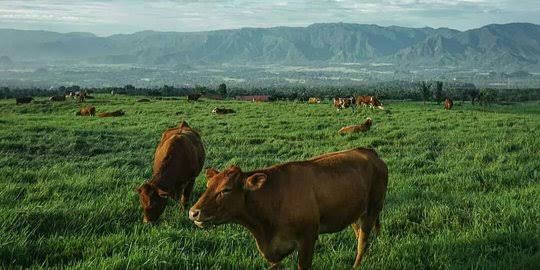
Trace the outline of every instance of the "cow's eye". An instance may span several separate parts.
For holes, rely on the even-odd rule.
[[[225,195],[231,193],[232,191],[232,189],[230,188],[227,188],[223,189],[220,193],[221,195]]]

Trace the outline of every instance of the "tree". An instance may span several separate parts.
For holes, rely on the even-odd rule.
[[[174,86],[165,85],[161,88],[161,92],[166,96],[170,96],[173,95],[174,91]]]
[[[207,87],[199,85],[196,85],[194,90],[196,91],[194,92],[202,95],[205,95],[208,89]]]
[[[429,100],[431,93],[430,89],[431,87],[431,83],[427,83],[426,81],[422,81],[421,83],[420,81],[419,88],[423,99],[424,105],[426,101]]]
[[[441,81],[437,81],[435,85],[435,89],[433,89],[433,98],[436,103],[439,104],[443,101],[443,82]]]
[[[480,96],[480,93],[478,89],[469,89],[467,92],[468,95],[471,100],[471,104],[474,105],[476,100],[477,101],[478,101]]]
[[[487,106],[494,102],[496,99],[496,94],[495,90],[486,89],[482,89],[479,93],[478,100],[481,106]]]
[[[69,92],[79,92],[81,91],[81,87],[77,85],[74,85],[67,87],[65,90]]]
[[[227,87],[225,83],[223,83],[219,85],[218,90],[219,94],[223,97],[225,97],[227,93]]]

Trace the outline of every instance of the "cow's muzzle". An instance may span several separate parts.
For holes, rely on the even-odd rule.
[[[204,219],[201,217],[201,212],[199,209],[195,209],[191,208],[189,212],[189,217],[195,224],[196,225],[201,228],[205,227],[212,222],[210,222],[212,218],[208,218]]]

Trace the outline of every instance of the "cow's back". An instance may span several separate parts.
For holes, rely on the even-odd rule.
[[[387,167],[374,151],[362,148],[358,148],[319,156],[306,161],[285,163],[265,170],[272,180],[268,182],[269,190],[267,199],[272,199],[276,203],[286,205],[279,215],[284,215],[283,220],[295,219],[299,216],[318,217],[320,222],[320,233],[326,233],[335,232],[341,230],[355,221],[373,204],[384,199],[387,182]]]
[[[153,171],[154,177],[154,181],[169,181],[181,179],[187,180],[196,177],[202,169],[204,163],[205,155],[204,148],[199,135],[195,131],[179,128],[172,128],[163,133],[161,141],[158,146],[155,153]]]

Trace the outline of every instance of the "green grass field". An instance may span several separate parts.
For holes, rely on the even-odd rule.
[[[98,95],[90,103],[96,106],[98,112],[124,108],[127,116],[116,118],[74,117],[80,105],[73,102],[15,105],[14,100],[0,100],[0,268],[88,268],[255,269],[268,268],[248,231],[237,225],[226,225],[209,229],[198,229],[172,199],[158,226],[144,225],[135,188],[151,176],[153,153],[163,131],[184,119],[202,135],[207,154],[206,167],[223,168],[234,163],[249,170],[287,161],[305,159],[318,154],[362,146],[374,146],[389,168],[389,187],[382,219],[382,232],[373,238],[362,269],[494,269],[540,269],[540,103],[536,102],[482,108],[468,104],[455,106],[453,111],[444,111],[441,105],[403,102],[385,102],[386,111],[364,109],[354,114],[349,110],[338,113],[328,104],[311,105],[288,102],[260,103],[205,100],[191,104],[184,100],[168,100],[136,103],[137,97]],[[352,229],[319,237],[314,260],[314,269],[348,269],[353,265],[356,243]],[[345,136],[336,134],[340,127],[361,122],[368,116],[375,122],[369,133]],[[215,116],[210,111],[217,106],[236,109],[236,115]],[[205,180],[202,174],[197,179],[192,204],[204,190]],[[296,267],[296,253],[284,261],[284,268]]]

